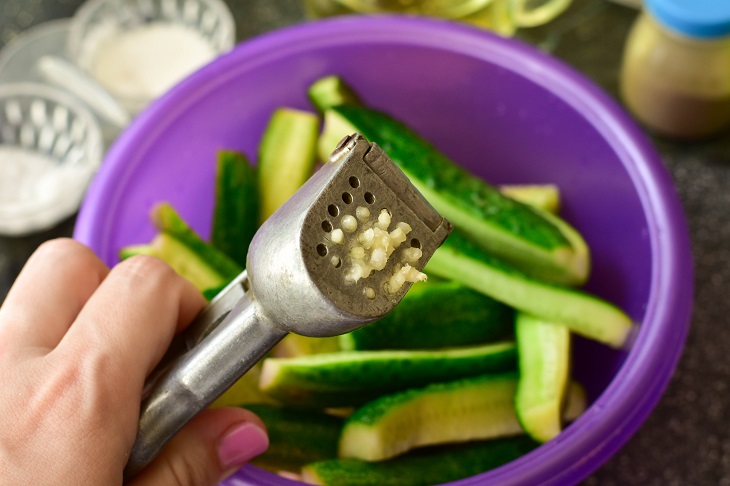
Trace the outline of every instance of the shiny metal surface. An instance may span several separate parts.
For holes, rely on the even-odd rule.
[[[287,333],[276,326],[266,315],[251,294],[247,293],[236,303],[226,319],[198,344],[179,358],[157,381],[151,393],[142,404],[137,436],[125,472],[125,480],[131,478],[152,461],[168,441],[190,420],[231,386],[284,337]]]

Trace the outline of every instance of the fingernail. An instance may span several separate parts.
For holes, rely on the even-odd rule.
[[[218,453],[222,466],[226,469],[241,465],[264,452],[268,449],[269,442],[268,437],[265,431],[255,424],[246,422],[232,428],[222,437],[218,444]]]

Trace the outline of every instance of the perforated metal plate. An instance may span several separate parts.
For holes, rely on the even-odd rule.
[[[337,171],[330,184],[322,191],[305,221],[302,236],[303,258],[307,269],[320,290],[339,307],[356,315],[367,317],[385,315],[398,303],[412,285],[407,282],[398,291],[391,293],[386,284],[399,266],[404,264],[403,249],[416,246],[422,250],[421,258],[411,265],[420,271],[451,230],[451,224],[438,214],[415,188],[404,174],[377,145],[368,143],[361,135],[354,135],[343,140],[335,151],[327,169]],[[398,222],[406,222],[412,229],[405,240],[391,255],[384,268],[354,282],[346,280],[346,273],[351,263],[350,249],[357,244],[357,235],[374,223],[383,208],[390,212],[392,221],[388,230],[394,230]],[[350,232],[343,228],[343,219],[351,215],[357,222],[357,230]],[[367,221],[357,216],[356,211],[358,207],[368,208],[370,214]],[[339,243],[333,235],[337,229],[343,229],[344,241]]]

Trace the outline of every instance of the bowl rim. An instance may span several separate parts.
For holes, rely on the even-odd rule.
[[[657,403],[669,381],[681,354],[689,327],[694,290],[693,267],[686,218],[670,176],[645,134],[614,100],[573,68],[529,45],[470,26],[432,18],[384,15],[380,16],[344,17],[309,22],[273,31],[243,43],[186,80],[143,112],[117,142],[88,194],[77,221],[75,237],[93,248],[104,245],[103,236],[94,230],[97,222],[104,220],[105,187],[118,182],[128,167],[124,167],[125,153],[148,144],[149,140],[196,101],[227,80],[233,66],[240,70],[242,63],[252,66],[322,46],[364,42],[400,44],[451,51],[501,66],[538,84],[582,114],[612,147],[635,187],[647,220],[652,258],[650,288],[643,322],[658,323],[640,326],[634,336],[626,359],[608,386],[582,416],[554,440],[499,468],[448,484],[461,486],[481,484],[520,485],[560,485],[577,483],[603,464],[635,433]],[[299,484],[247,465],[224,484],[255,484],[276,485]]]

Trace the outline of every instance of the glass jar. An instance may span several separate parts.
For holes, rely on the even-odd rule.
[[[638,120],[657,133],[677,138],[700,138],[716,134],[730,124],[730,0],[645,0],[643,12],[639,16],[627,40],[621,73],[621,94],[626,105]]]

